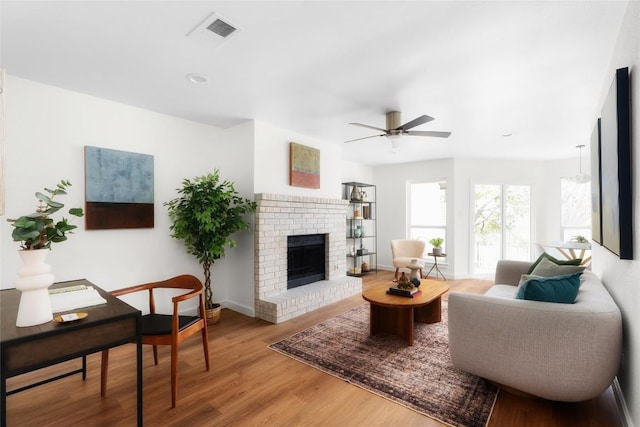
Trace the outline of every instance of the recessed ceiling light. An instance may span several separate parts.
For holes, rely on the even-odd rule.
[[[191,74],[186,75],[186,78],[191,82],[197,84],[203,84],[208,82],[208,78],[204,76],[199,74],[193,73]]]
[[[506,133],[502,134],[502,137],[511,137],[512,135],[512,133]]]

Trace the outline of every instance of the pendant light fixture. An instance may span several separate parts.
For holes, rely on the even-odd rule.
[[[577,145],[576,148],[578,148],[580,152],[579,159],[579,173],[576,175],[571,177],[570,179],[575,182],[578,183],[586,183],[590,181],[591,179],[589,174],[583,173],[582,168],[582,148],[586,146],[583,144],[581,145]]]

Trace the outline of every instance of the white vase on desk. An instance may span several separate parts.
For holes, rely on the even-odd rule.
[[[18,271],[19,277],[15,283],[15,288],[21,291],[21,295],[16,322],[16,326],[21,327],[33,326],[49,322],[53,319],[50,297],[47,289],[54,283],[54,277],[50,272],[52,267],[44,262],[45,261],[50,249],[39,249],[37,250],[20,250],[19,253],[23,263],[22,267]]]

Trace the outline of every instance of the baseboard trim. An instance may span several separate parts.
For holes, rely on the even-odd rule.
[[[615,377],[612,384],[612,388],[620,416],[623,427],[635,427],[632,420],[623,394],[617,377]]]
[[[228,300],[223,300],[221,304],[223,308],[227,308],[250,317],[255,317],[255,308],[245,306]]]

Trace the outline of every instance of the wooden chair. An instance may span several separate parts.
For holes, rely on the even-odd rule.
[[[164,281],[144,284],[112,291],[112,295],[117,296],[147,290],[149,294],[149,306],[150,314],[142,316],[141,326],[142,332],[142,343],[153,345],[154,363],[158,364],[157,345],[171,345],[171,370],[172,408],[176,408],[177,391],[178,344],[197,332],[201,330],[205,358],[206,370],[209,371],[209,356],[207,327],[203,296],[203,285],[199,279],[191,275],[181,275]],[[173,311],[172,315],[156,313],[154,294],[154,288],[190,289],[190,292],[172,297]],[[197,316],[191,316],[179,315],[179,303],[190,299],[199,296],[199,307]],[[106,391],[109,349],[102,351],[101,382],[101,395],[105,396]]]

